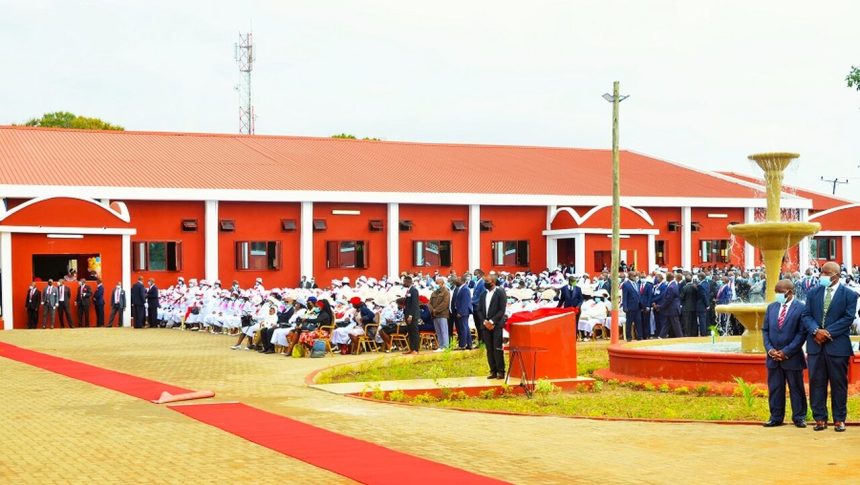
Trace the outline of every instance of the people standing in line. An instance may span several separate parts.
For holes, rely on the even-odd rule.
[[[36,329],[38,325],[39,313],[39,309],[42,304],[41,293],[37,286],[36,282],[32,281],[28,290],[25,305],[28,317],[28,329]]]
[[[571,274],[568,278],[568,284],[562,287],[560,292],[558,306],[560,308],[575,308],[576,317],[575,322],[575,332],[577,331],[583,299],[582,291],[577,285],[577,278]]]
[[[696,309],[697,326],[698,336],[704,336],[709,335],[709,312],[712,306],[712,302],[713,300],[711,295],[710,284],[705,275],[700,275],[701,279],[698,279],[697,289],[699,298],[698,297]]]
[[[662,339],[663,329],[666,325],[666,319],[664,314],[658,311],[658,309],[664,300],[667,287],[667,285],[662,274],[657,273],[654,278],[651,294],[649,300],[652,313],[654,317],[655,327],[653,336]]]
[[[642,332],[640,335],[640,340],[645,340],[652,337],[651,330],[651,300],[653,288],[654,285],[640,274],[638,277],[638,287],[640,302],[642,328]]]
[[[75,302],[78,320],[78,327],[90,327],[89,317],[89,313],[91,302],[92,292],[84,279],[79,280],[79,286],[76,293]]]
[[[58,290],[52,279],[49,279],[42,300],[43,315],[42,316],[42,329],[46,328],[46,326],[50,321],[50,328],[53,329],[56,321],[56,314],[58,303]]]
[[[126,295],[125,291],[122,287],[122,283],[118,282],[115,289],[111,292],[110,313],[107,324],[108,328],[113,326],[114,317],[118,316],[117,327],[123,327],[123,316],[126,305]]]
[[[68,328],[74,328],[73,321],[70,311],[69,306],[71,303],[71,291],[69,287],[65,285],[65,279],[59,280],[57,289],[58,293],[58,298],[57,311],[59,315],[60,328],[66,326],[65,319],[68,319]]]
[[[684,275],[684,283],[680,288],[681,317],[681,323],[683,332],[682,336],[693,337],[697,336],[697,308],[700,296],[698,288],[695,284],[691,274]]]
[[[148,279],[148,287],[146,293],[146,300],[148,315],[147,321],[149,328],[154,328],[158,326],[158,321],[157,314],[159,306],[159,296],[158,289],[153,278]]]
[[[438,343],[437,351],[444,351],[449,345],[448,321],[450,317],[450,312],[451,294],[443,277],[437,277],[435,281],[436,287],[430,297],[429,305]]]
[[[479,327],[487,352],[489,371],[488,379],[505,379],[505,364],[502,344],[507,302],[507,297],[504,289],[496,286],[497,278],[494,274],[485,275],[484,282],[485,291],[475,308],[475,322]]]
[[[104,302],[105,304],[104,295],[105,291],[102,280],[98,278],[95,292],[93,294],[92,300],[96,318],[96,327],[103,327],[105,323]]]
[[[133,286],[131,290],[131,300],[134,328],[144,328],[145,320],[145,306],[147,293],[143,283],[143,277],[139,276],[136,283]]]
[[[413,284],[412,276],[406,276],[403,280],[403,285],[406,289],[406,297],[404,314],[408,335],[408,340],[410,348],[403,352],[404,355],[412,355],[417,354],[420,346],[420,340],[419,327],[421,324],[421,313],[418,289]]]
[[[680,321],[681,310],[680,305],[680,294],[679,287],[683,278],[679,272],[674,275],[674,280],[669,282],[666,286],[665,294],[656,309],[659,314],[661,314],[664,320],[664,324],[659,335],[660,338],[668,338],[670,329],[674,338],[683,337]]]
[[[826,403],[828,385],[830,389],[832,414],[835,431],[844,433],[847,414],[847,393],[849,360],[853,355],[853,350],[849,335],[851,326],[857,313],[857,294],[840,283],[840,266],[834,262],[827,262],[821,268],[818,286],[813,287],[807,294],[807,301],[802,318],[808,333],[806,346],[808,357],[809,375],[810,405],[815,423],[814,431],[826,430],[828,421],[828,415]]]
[[[806,335],[806,331],[801,318],[805,305],[794,298],[795,284],[790,280],[781,280],[775,285],[776,301],[768,305],[762,329],[763,341],[767,354],[766,360],[770,416],[764,427],[782,426],[785,416],[786,395],[785,390],[788,384],[792,414],[792,421],[797,428],[806,428],[807,403],[802,371],[807,367],[802,348]]]

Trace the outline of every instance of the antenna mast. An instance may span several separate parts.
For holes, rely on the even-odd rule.
[[[252,33],[243,34],[239,33],[239,42],[234,45],[234,56],[242,78],[242,83],[234,87],[240,93],[240,133],[249,134],[254,134],[255,128],[255,116],[251,93],[251,76],[255,59],[255,55],[252,38]]]

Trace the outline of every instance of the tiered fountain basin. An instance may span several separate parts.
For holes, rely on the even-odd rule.
[[[733,382],[735,377],[740,377],[748,382],[766,384],[767,374],[765,364],[765,354],[741,352],[741,337],[718,337],[713,344],[711,339],[699,337],[655,340],[623,343],[609,346],[608,350],[610,365],[609,372],[596,371],[598,377],[637,380],[646,380],[658,383],[664,381],[710,382]],[[849,383],[860,386],[860,354],[855,354],[849,361]]]

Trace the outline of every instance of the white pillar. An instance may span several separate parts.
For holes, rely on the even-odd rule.
[[[850,274],[851,269],[853,265],[852,258],[852,235],[843,235],[842,238],[842,262],[845,266]]]
[[[656,236],[653,234],[647,234],[647,246],[648,250],[647,257],[647,272],[649,273],[655,269],[656,265]]]
[[[681,214],[682,236],[681,241],[682,245],[681,252],[681,265],[684,269],[689,270],[692,268],[692,247],[691,224],[691,207],[681,207]]]
[[[390,281],[394,278],[399,278],[399,238],[400,234],[399,227],[399,203],[389,203],[387,207],[387,259],[387,273]]]
[[[481,237],[480,230],[480,205],[469,205],[468,235],[468,262],[469,266],[468,271],[471,272],[480,267],[480,241]]]
[[[131,235],[122,235],[121,238],[122,242],[121,255],[121,279],[123,288],[126,290],[127,302],[122,319],[124,327],[131,327],[131,307],[130,303],[131,277]]]
[[[547,206],[547,213],[546,230],[551,230],[551,225],[555,211],[557,210],[557,206],[555,205],[549,205],[551,206]]]
[[[575,237],[574,244],[574,252],[575,266],[578,274],[582,274],[586,266],[586,234],[580,234]]]
[[[207,200],[205,204],[204,237],[205,238],[204,253],[205,260],[204,267],[205,278],[211,283],[219,279],[219,238],[218,234],[219,202],[216,200]]]
[[[300,267],[301,275],[309,277],[314,276],[313,253],[313,202],[301,202],[300,229]]]
[[[12,281],[12,265],[11,242],[11,233],[3,231],[0,235],[0,276],[2,276],[2,286],[4,290],[0,304],[0,308],[2,308],[2,315],[4,323],[4,330],[13,330],[13,318],[14,308],[12,294],[13,290]]]
[[[810,236],[801,240],[799,244],[798,270],[803,273],[810,265]],[[808,220],[808,209],[800,209],[800,221],[807,222]]]
[[[546,236],[546,240],[547,268],[555,268],[558,264],[557,257],[558,259],[558,252],[557,248],[558,244],[558,239],[553,236]],[[577,265],[579,264],[577,261]]]
[[[745,242],[744,247],[744,269],[754,268],[755,264],[755,249],[749,242]],[[755,222],[755,208],[749,207],[744,209],[744,224],[750,224]]]

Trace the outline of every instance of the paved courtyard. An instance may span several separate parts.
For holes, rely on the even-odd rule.
[[[860,428],[850,428],[846,434],[820,433],[788,427],[766,430],[756,426],[609,422],[549,417],[516,417],[372,403],[311,389],[305,386],[304,377],[316,368],[375,357],[371,356],[336,356],[323,359],[295,359],[228,349],[233,338],[173,330],[78,329],[58,331],[16,331],[0,333],[0,341],[188,388],[214,390],[217,402],[237,401],[398,450],[515,483],[769,483],[776,478],[811,479],[828,483],[858,483],[860,476]],[[131,397],[0,357],[0,483],[342,483],[343,477],[285,456],[169,410]]]

